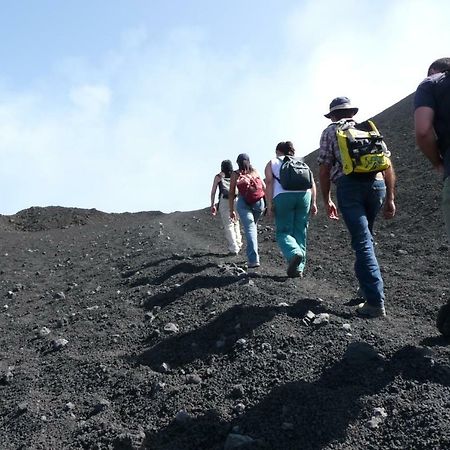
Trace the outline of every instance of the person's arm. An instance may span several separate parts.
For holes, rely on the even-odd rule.
[[[316,215],[318,211],[317,204],[317,189],[313,174],[311,171],[312,179],[311,198],[311,202],[310,211],[312,215]]]
[[[218,175],[217,174],[214,178],[210,196],[211,197],[210,202],[211,200],[211,213],[214,217],[215,216],[217,212],[217,208],[215,202],[217,188],[220,181],[220,176]]]
[[[235,204],[236,190],[237,175],[236,172],[232,172],[230,179],[230,187],[228,199],[229,201],[229,205],[230,217],[233,221],[236,220]]]
[[[273,195],[274,181],[272,169],[272,164],[270,160],[265,167],[265,182],[266,186],[265,191],[265,196],[267,211],[268,216],[271,217],[273,212]]]
[[[420,106],[415,110],[414,117],[416,141],[418,146],[422,152],[432,164],[435,170],[443,174],[443,160],[438,147],[435,131],[433,126],[434,116],[434,111],[431,107],[425,106]]]
[[[396,178],[394,168],[391,162],[391,166],[383,172],[386,188],[386,197],[384,203],[383,210],[383,214],[384,218],[389,219],[393,218],[396,212],[395,199],[395,186]]]
[[[321,164],[319,167],[319,177],[320,187],[324,203],[327,213],[328,217],[333,220],[339,220],[337,209],[331,198],[331,189],[330,170],[330,166],[326,164]]]

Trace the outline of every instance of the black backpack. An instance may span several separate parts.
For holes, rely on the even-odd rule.
[[[292,156],[286,155],[282,161],[280,157],[281,163],[279,178],[273,174],[274,178],[278,180],[284,190],[291,191],[303,191],[312,188],[313,178],[311,171],[307,164],[300,158],[296,158]]]

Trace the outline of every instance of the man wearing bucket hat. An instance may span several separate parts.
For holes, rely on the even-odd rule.
[[[364,300],[357,308],[357,314],[366,317],[382,317],[386,315],[384,303],[385,298],[383,281],[375,252],[372,234],[374,221],[379,211],[383,207],[384,217],[388,219],[395,215],[394,191],[395,181],[395,175],[392,166],[382,172],[358,173],[344,174],[336,132],[338,122],[344,119],[351,122],[354,115],[358,112],[358,108],[352,105],[349,97],[337,97],[329,104],[329,111],[325,116],[333,122],[322,132],[318,159],[320,186],[325,206],[328,216],[331,220],[339,220],[338,210],[331,197],[331,183],[336,184],[336,193],[339,210],[351,235],[352,247],[355,253],[356,259],[354,267],[359,286],[358,293]]]

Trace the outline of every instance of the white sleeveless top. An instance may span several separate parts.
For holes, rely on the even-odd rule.
[[[282,165],[284,157],[275,157],[275,158],[271,160],[271,162],[272,174],[279,178],[281,165]],[[307,192],[305,191],[300,191],[302,190],[294,191],[288,191],[283,189],[279,181],[274,177],[273,180],[273,198],[280,194],[286,193],[299,192]]]

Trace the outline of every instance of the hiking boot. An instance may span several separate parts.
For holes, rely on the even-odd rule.
[[[252,268],[256,268],[260,267],[260,264],[258,263],[250,263],[246,266],[251,269]]]
[[[363,291],[361,287],[358,287],[356,294],[356,298],[360,299],[365,300],[365,296]]]
[[[361,316],[369,318],[384,317],[386,316],[386,314],[384,306],[374,306],[367,303],[367,300],[366,302],[359,304],[356,309],[356,313]]]
[[[287,276],[291,278],[298,277],[297,273],[300,273],[299,269],[298,271],[298,266],[302,260],[302,256],[299,254],[293,256],[289,262],[287,270]]]

